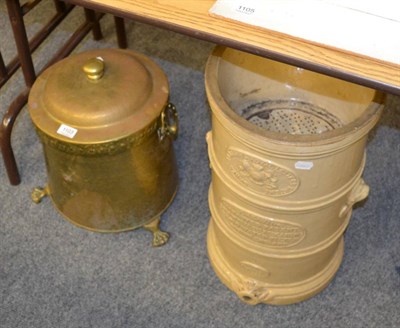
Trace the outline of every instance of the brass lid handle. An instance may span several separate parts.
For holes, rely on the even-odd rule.
[[[82,68],[88,79],[92,81],[96,81],[100,79],[103,75],[104,71],[104,61],[102,57],[96,57],[90,59],[86,62]]]

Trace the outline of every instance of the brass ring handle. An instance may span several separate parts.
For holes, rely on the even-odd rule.
[[[165,136],[170,136],[174,141],[177,137],[178,133],[179,123],[178,114],[176,108],[173,104],[169,103],[168,104],[164,109],[161,114],[160,118],[161,122],[158,132],[160,140],[164,140]]]

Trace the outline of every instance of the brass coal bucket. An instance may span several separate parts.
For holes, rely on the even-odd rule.
[[[168,240],[168,233],[159,230],[160,216],[172,201],[177,190],[178,178],[172,140],[177,136],[178,122],[177,113],[174,106],[168,102],[169,86],[166,76],[159,66],[144,55],[131,51],[116,49],[103,49],[78,54],[67,58],[50,67],[36,81],[29,96],[29,113],[43,145],[49,184],[44,188],[35,188],[32,194],[33,201],[38,202],[46,195],[50,196],[55,206],[63,216],[78,226],[97,232],[118,232],[143,227],[153,232],[153,246],[160,246]]]
[[[206,68],[206,91],[212,111],[212,131],[208,133],[207,138],[212,174],[212,181],[209,192],[209,204],[211,212],[207,242],[210,261],[219,278],[246,303],[288,304],[305,300],[325,288],[333,278],[341,263],[344,249],[343,236],[351,216],[353,204],[367,197],[369,189],[361,177],[365,163],[365,150],[367,135],[377,122],[383,108],[383,95],[371,89],[224,47],[217,47],[209,58]]]

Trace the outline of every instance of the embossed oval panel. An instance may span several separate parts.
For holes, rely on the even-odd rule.
[[[223,198],[220,204],[221,215],[227,225],[236,232],[254,242],[256,242],[266,246],[280,248],[290,247],[299,243],[305,238],[306,230],[300,225],[285,221],[262,216],[246,209],[240,207],[225,198]]]
[[[229,148],[226,157],[229,163],[230,172],[238,183],[256,193],[268,196],[273,196],[277,197],[290,194],[298,188],[299,184],[299,180],[294,173],[285,168],[267,160],[256,157],[246,152],[233,148]]]

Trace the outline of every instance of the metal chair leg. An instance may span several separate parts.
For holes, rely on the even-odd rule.
[[[27,88],[13,101],[3,118],[2,124],[0,126],[0,146],[7,174],[11,185],[18,185],[20,182],[20,176],[11,144],[11,134],[13,126],[18,115],[21,110],[27,102],[28,97],[30,89],[31,88]]]
[[[18,0],[6,0],[7,7],[10,20],[13,31],[18,53],[19,61],[20,59],[21,66],[25,81],[27,86],[32,86],[36,78],[33,62],[31,57],[31,53],[27,36],[21,8]]]
[[[95,12],[96,11],[94,11],[90,9],[84,8],[86,19],[92,23],[92,32],[94,40],[99,40],[103,38],[99,21]]]
[[[114,19],[117,37],[118,44],[119,48],[124,49],[128,48],[127,47],[127,42],[125,26],[124,19],[120,17],[114,16]]]

